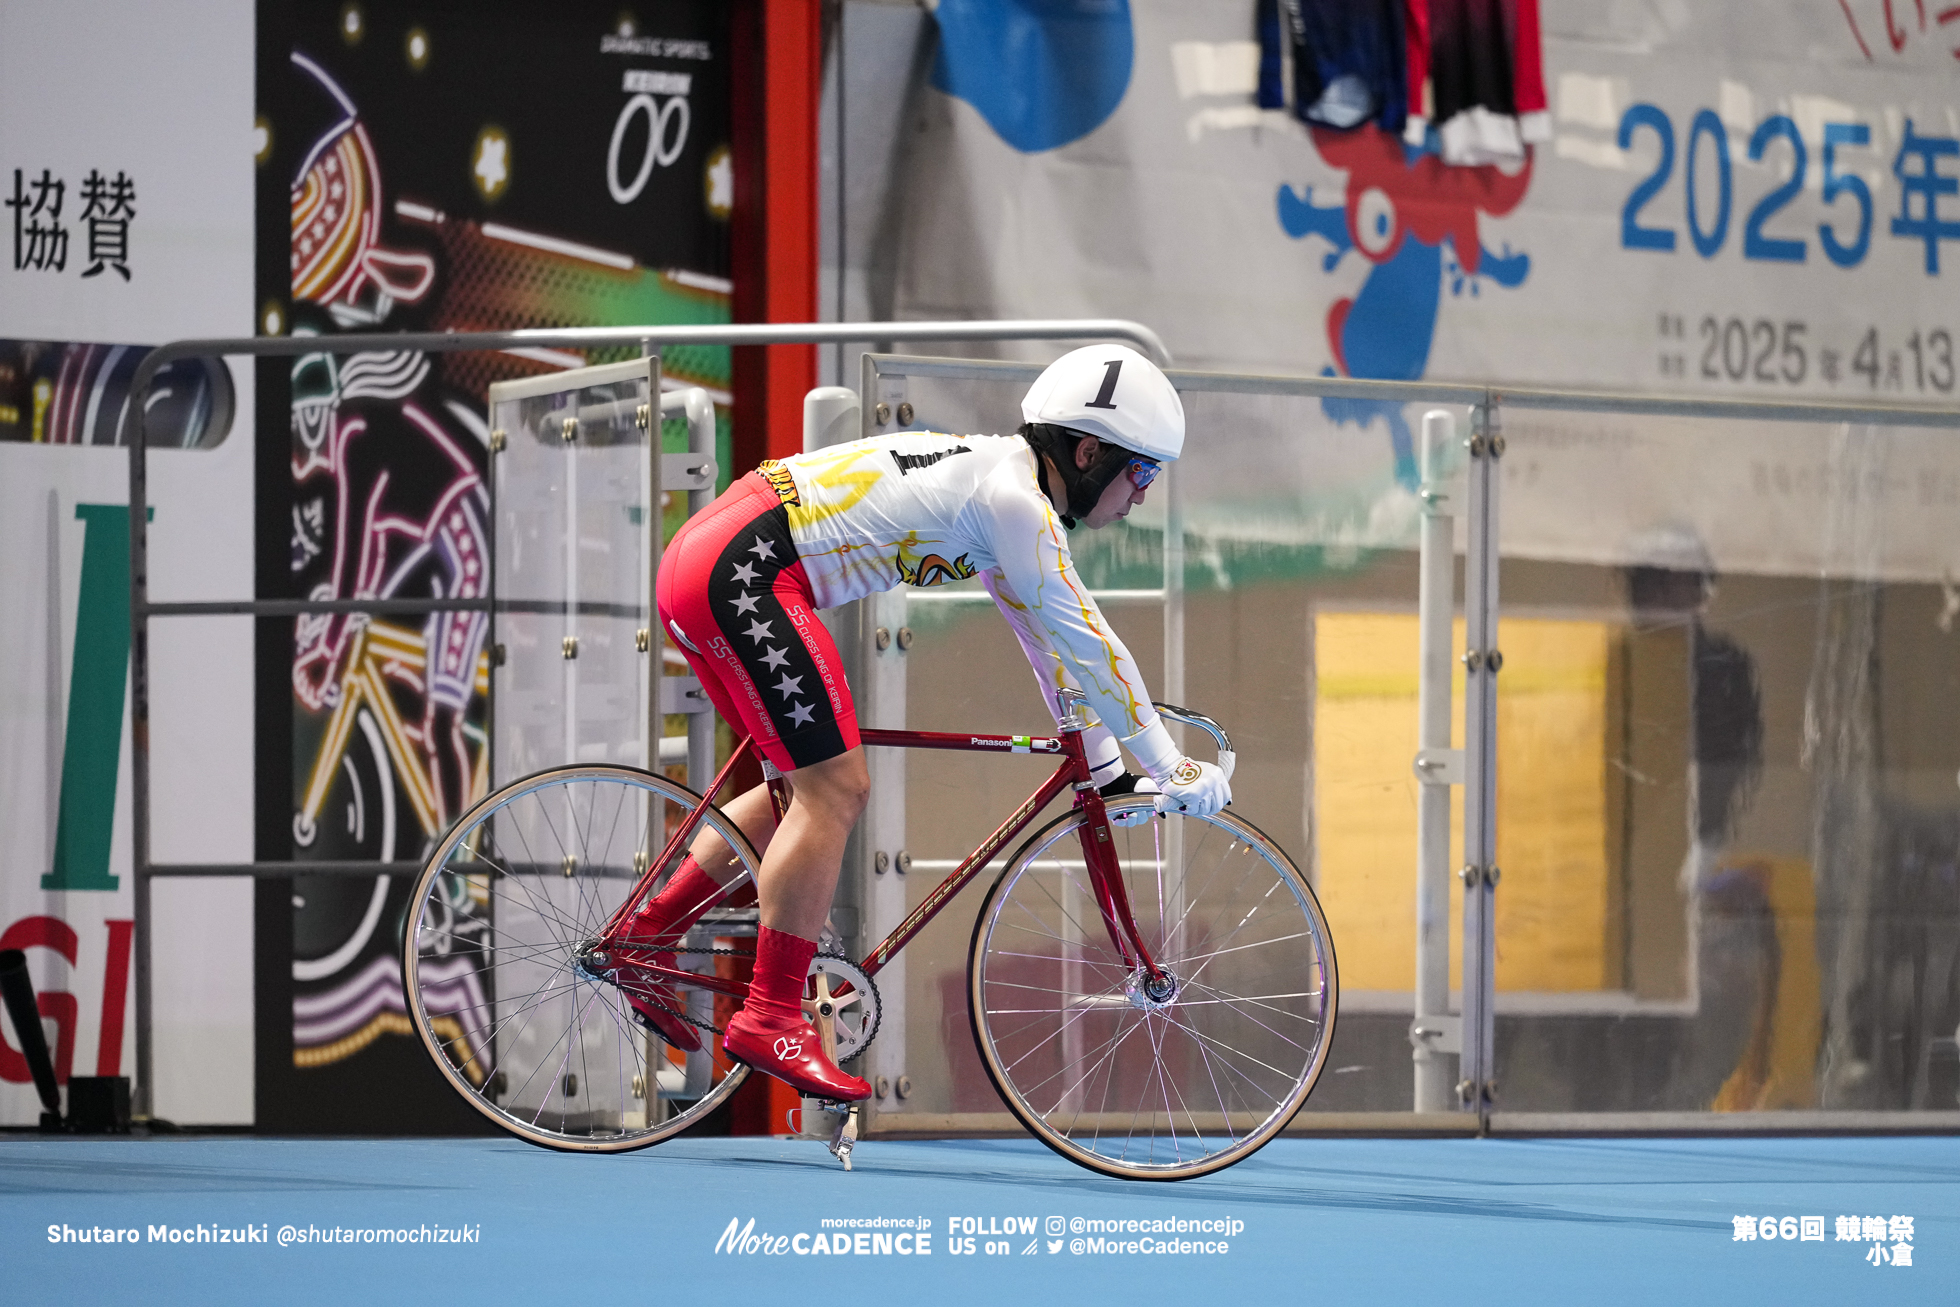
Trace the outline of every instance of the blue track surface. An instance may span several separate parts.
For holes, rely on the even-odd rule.
[[[40,1140],[0,1141],[0,1280],[9,1303],[579,1301],[611,1289],[631,1303],[667,1300],[677,1288],[788,1289],[842,1301],[893,1290],[924,1304],[1165,1301],[1167,1295],[1260,1292],[1283,1304],[1391,1301],[1435,1293],[1444,1302],[1952,1303],[1960,1290],[1960,1141],[1953,1138],[1618,1140],[1283,1140],[1219,1176],[1172,1185],[1125,1184],[1082,1172],[1029,1141],[866,1142],[846,1175],[817,1143],[771,1140],[684,1141],[620,1157],[575,1157],[496,1140],[314,1141],[256,1139]],[[729,1222],[775,1236],[823,1233],[826,1217],[930,1221],[930,1255],[715,1253]],[[1243,1221],[1222,1254],[1092,1253],[1093,1221]],[[471,1228],[478,1243],[278,1245],[283,1225],[326,1229]],[[1838,1215],[1914,1217],[1912,1266],[1871,1265],[1868,1244],[1834,1239]],[[1823,1216],[1824,1241],[1736,1242],[1737,1216]],[[265,1230],[268,1244],[151,1243],[151,1225]],[[143,1242],[105,1245],[48,1242],[48,1226],[136,1228]],[[1048,1220],[1085,1223],[1051,1253]],[[955,1255],[952,1243],[971,1227],[978,1255]],[[1215,1233],[1147,1237],[1217,1241]]]

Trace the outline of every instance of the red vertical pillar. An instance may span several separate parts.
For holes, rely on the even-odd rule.
[[[734,320],[747,323],[814,321],[817,314],[818,220],[818,114],[821,72],[820,0],[740,0],[730,11],[733,101],[731,108],[735,179],[731,240]],[[815,345],[778,345],[736,349],[733,362],[734,470],[739,475],[766,458],[787,456],[801,450],[801,400],[817,378]]]
[[[730,237],[734,321],[739,323],[812,322],[818,313],[818,168],[821,65],[821,0],[737,0],[730,8],[730,51],[733,64],[731,120],[735,188]],[[802,398],[816,382],[817,350],[813,344],[738,348],[733,351],[733,472],[739,476],[769,457],[785,457],[802,450]],[[734,1134],[772,1134],[786,1131],[785,1114],[801,1102],[795,1091],[768,1076],[753,1074],[729,1105],[729,1129]]]

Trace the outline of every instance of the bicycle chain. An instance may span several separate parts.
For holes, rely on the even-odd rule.
[[[635,997],[686,1024],[716,1035],[724,1033],[724,1029],[708,1021],[701,1021],[654,1000],[648,995],[636,993]],[[754,958],[754,952],[731,948],[714,947],[694,948],[677,946],[658,948],[658,952],[670,954],[698,954]],[[659,1034],[634,1007],[634,1020],[644,1028]],[[610,982],[624,994],[624,989],[615,980]]]
[[[710,1022],[698,1020],[682,1012],[654,1000],[648,995],[636,995],[649,1006],[654,1007],[685,1024],[719,1035],[726,1030]],[[754,958],[753,952],[731,948],[708,947],[704,948],[672,947],[658,950],[670,954],[700,954]],[[864,1042],[868,1046],[882,1022],[882,1013],[876,1011],[871,1032]],[[645,1029],[658,1033],[634,1007],[635,1021]],[[849,962],[849,958],[841,953],[824,953],[819,955],[833,957]],[[608,982],[621,989],[616,980]]]

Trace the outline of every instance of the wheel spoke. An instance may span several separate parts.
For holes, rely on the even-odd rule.
[[[1038,880],[1034,880],[1035,887],[1041,891],[1070,924],[1074,926],[1078,934],[1078,938],[1070,942],[1062,936],[1047,932],[1050,937],[1067,943],[1072,942],[1084,947],[1091,948],[1112,958],[1120,958],[1120,953],[1113,949],[1105,948],[1090,942],[1095,936],[1072,915]],[[1031,906],[1022,903],[1016,902],[1030,918],[1040,924],[1040,919]],[[1090,901],[1094,900],[1093,892],[1085,887],[1070,874],[1069,879],[1077,884],[1078,888],[1083,889]],[[1102,938],[1107,938],[1107,927],[1098,919],[1097,925],[1103,929]]]
[[[1097,1048],[1103,1055],[1085,1070],[1075,1084],[1065,1087],[1057,1101],[1057,1108],[1070,1094],[1083,1085],[1103,1067],[1112,1061],[1122,1046],[1143,1023],[1135,1020],[1128,1028],[1122,1030]],[[1070,1068],[1065,1067],[1031,1088],[1039,1088],[1055,1078],[1066,1074]],[[1112,1075],[1105,1083],[1105,1104],[1109,1087],[1115,1083]]]
[[[516,872],[486,853],[478,852],[478,859],[490,863],[499,873],[498,878],[491,882],[493,894],[496,884],[505,883],[524,895],[529,906],[547,928],[556,925],[564,927],[564,931],[555,934],[553,943],[562,948],[577,924],[562,917],[547,897],[541,904],[527,881],[543,879],[539,876]],[[537,865],[536,858],[531,856],[529,865]],[[521,842],[524,838],[520,828],[518,834]]]
[[[1266,905],[1266,900],[1279,891],[1282,882],[1275,881],[1274,885],[1249,909],[1241,920],[1225,937],[1224,943],[1236,937]],[[1197,970],[1192,973],[1193,977],[1201,973],[1217,956],[1236,950],[1226,949],[1218,949],[1205,958]]]
[[[1241,1049],[1232,1048],[1192,1026],[1178,1021],[1180,1028],[1185,1029],[1192,1037],[1217,1049],[1222,1056],[1234,1056],[1239,1057],[1281,1077],[1291,1077],[1293,1073],[1281,1069],[1259,1059]],[[1177,1017],[1173,1016],[1168,1019],[1176,1022]]]
[[[1221,1116],[1225,1122],[1228,1135],[1236,1140],[1237,1136],[1231,1126],[1230,1108],[1223,1090],[1218,1083],[1216,1070],[1211,1059],[1210,1053],[1201,1042],[1194,1041],[1194,1046],[1205,1066],[1208,1080],[1218,1104]]]

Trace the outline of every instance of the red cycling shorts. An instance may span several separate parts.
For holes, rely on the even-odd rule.
[[[782,499],[761,472],[746,475],[682,527],[664,553],[656,587],[656,604],[663,626],[678,645],[716,708],[738,733],[750,735],[769,762],[785,772],[838,756],[860,744],[855,710],[837,647],[817,614],[805,569],[794,548]]]

